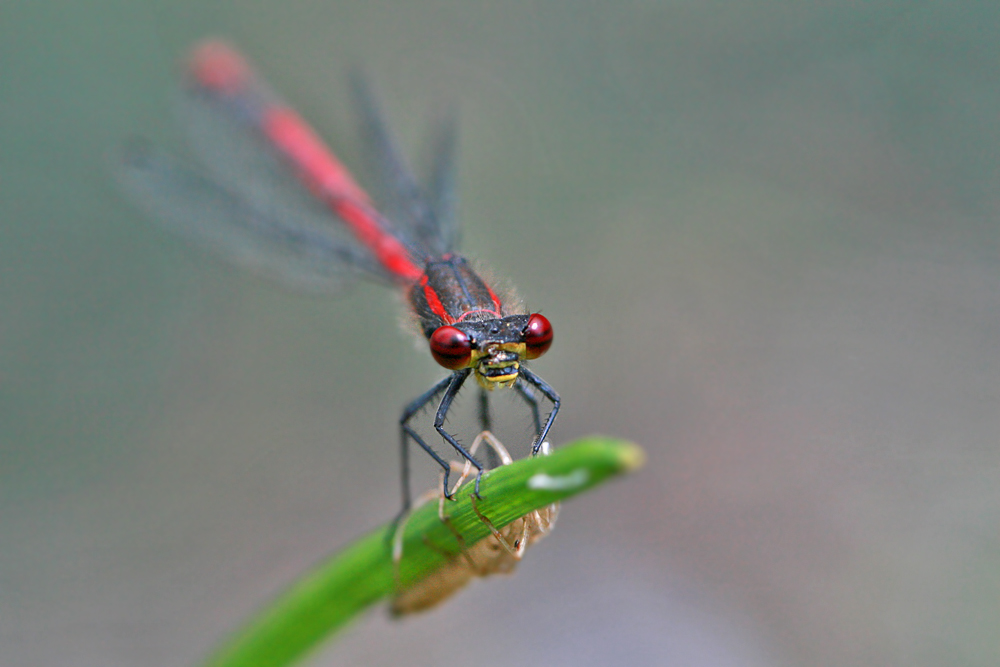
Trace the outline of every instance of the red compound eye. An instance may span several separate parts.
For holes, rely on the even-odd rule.
[[[431,353],[437,362],[444,367],[452,370],[456,370],[467,367],[471,358],[472,344],[471,340],[466,333],[453,326],[442,326],[435,330],[429,340]]]
[[[543,355],[550,348],[553,338],[553,330],[551,325],[547,318],[539,314],[532,314],[529,319],[523,333],[523,339],[527,348],[526,358],[530,359],[534,359]]]

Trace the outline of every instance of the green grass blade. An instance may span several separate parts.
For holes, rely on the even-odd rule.
[[[458,551],[459,544],[454,533],[438,517],[438,502],[430,502],[416,509],[406,522],[403,540],[403,560],[396,566],[391,555],[391,522],[361,538],[315,567],[258,613],[205,663],[203,667],[284,667],[294,664],[364,609],[425,576],[448,562],[442,551]],[[561,447],[547,456],[529,458],[489,471],[482,479],[478,509],[499,528],[536,509],[580,493],[612,477],[639,467],[645,458],[641,449],[630,443],[604,436],[592,436]],[[489,534],[489,528],[475,515],[470,498],[472,483],[466,483],[455,495],[457,501],[446,505],[454,529],[469,546]]]

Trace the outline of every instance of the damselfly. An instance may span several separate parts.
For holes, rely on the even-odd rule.
[[[443,426],[453,401],[471,374],[481,388],[479,416],[483,430],[489,429],[488,390],[512,387],[529,406],[536,431],[531,453],[538,454],[561,406],[557,392],[524,365],[550,349],[553,327],[543,315],[525,312],[516,300],[501,297],[455,250],[459,234],[454,221],[452,192],[455,125],[449,116],[438,132],[433,173],[426,190],[419,185],[396,150],[378,109],[359,78],[353,86],[380,175],[389,191],[385,215],[378,212],[367,194],[303,119],[287,105],[258,77],[239,52],[221,41],[208,41],[192,51],[179,98],[182,124],[207,173],[203,175],[142,142],[131,142],[120,166],[120,180],[137,201],[170,230],[237,263],[260,269],[306,289],[331,291],[357,275],[394,285],[402,291],[435,361],[452,372],[406,406],[400,418],[404,509],[410,504],[408,449],[412,439],[442,467],[446,494],[451,466],[410,424],[415,415],[436,399],[440,398],[432,426],[477,471],[476,494],[485,467]],[[543,396],[553,407],[543,422],[539,408]]]

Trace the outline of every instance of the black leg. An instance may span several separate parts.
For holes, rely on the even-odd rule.
[[[471,369],[464,369],[454,373],[438,408],[434,421],[434,427],[443,438],[470,463],[478,470],[475,485],[475,494],[479,498],[479,487],[484,468],[454,437],[445,430],[443,425],[452,402],[471,372]],[[444,492],[447,498],[452,499],[448,494],[448,480],[451,466],[442,463],[444,470]]]
[[[541,430],[541,424],[538,399],[531,390],[527,388],[525,380],[520,377],[514,387],[517,392],[529,406],[532,412],[536,436]]]
[[[409,420],[452,383],[454,376],[448,376],[440,381],[405,407],[400,419],[401,433],[401,473],[403,504],[402,514],[408,510],[411,502],[408,447],[408,440],[410,436],[441,465],[447,472],[450,468],[449,464],[436,454],[408,424]]]
[[[538,389],[546,397],[552,402],[553,407],[547,418],[544,426],[539,430],[537,438],[532,447],[532,455],[537,455],[542,444],[545,440],[559,410],[561,403],[560,397],[551,386],[539,377],[527,369],[523,367],[520,370],[520,376],[524,381]]]
[[[491,424],[491,419],[489,409],[487,389],[480,388],[479,399],[479,416],[481,428],[482,431],[492,431]]]
[[[479,394],[479,418],[481,431],[492,431],[491,417],[489,407],[489,397],[486,389],[480,387]],[[496,452],[491,447],[486,449],[485,457],[487,468],[492,469],[500,466],[500,460]]]

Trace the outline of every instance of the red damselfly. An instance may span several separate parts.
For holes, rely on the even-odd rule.
[[[452,372],[406,406],[400,419],[404,509],[410,504],[408,449],[412,439],[442,467],[446,494],[451,466],[410,424],[416,414],[439,398],[432,426],[477,471],[476,494],[485,467],[444,426],[452,402],[471,374],[480,386],[479,417],[483,430],[489,430],[488,390],[513,387],[531,410],[535,432],[532,453],[537,455],[559,411],[560,399],[554,389],[526,367],[525,362],[543,355],[554,337],[550,322],[541,314],[525,312],[516,300],[502,298],[456,251],[458,236],[452,197],[455,122],[448,117],[437,133],[434,168],[428,187],[420,187],[397,151],[381,115],[360,77],[354,77],[354,90],[378,171],[389,192],[384,216],[310,126],[258,77],[243,56],[225,42],[209,41],[196,48],[189,59],[179,98],[181,122],[207,173],[203,175],[143,142],[131,141],[120,164],[119,178],[135,200],[170,230],[237,263],[260,269],[302,288],[331,291],[360,275],[401,288],[435,360]],[[543,396],[553,407],[543,422],[539,410]]]

